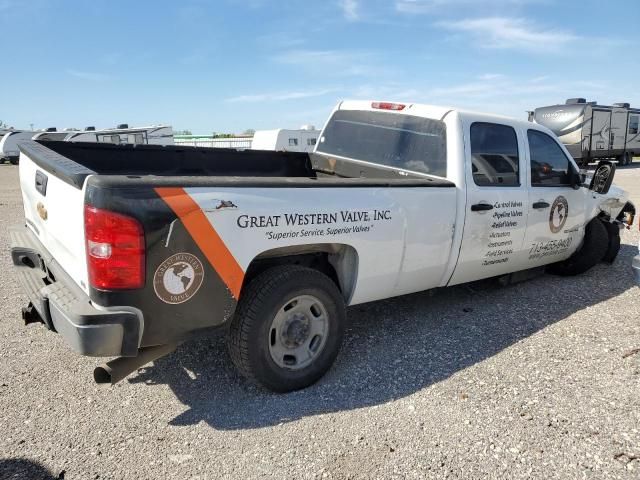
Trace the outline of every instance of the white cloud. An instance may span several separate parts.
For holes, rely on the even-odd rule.
[[[256,44],[265,49],[284,49],[297,48],[306,43],[306,40],[300,36],[295,35],[289,32],[283,31],[278,31],[259,36],[255,38]]]
[[[529,3],[542,3],[546,0],[483,0],[481,3],[476,0],[395,0],[395,9],[399,12],[409,14],[424,14],[441,13],[446,10],[450,11],[451,7],[481,7],[482,9],[491,8],[516,7]]]
[[[480,75],[478,78],[481,80],[485,80],[489,81],[492,80],[496,80],[505,78],[506,77],[502,74],[494,73],[485,73],[487,74]]]
[[[360,19],[360,13],[359,8],[360,6],[358,0],[339,0],[339,5],[342,10],[345,19],[349,21],[356,21]]]
[[[68,69],[66,73],[80,79],[89,81],[100,82],[108,80],[112,78],[111,76],[106,74],[100,73],[83,71],[72,69]]]
[[[277,92],[243,95],[227,98],[225,101],[229,103],[250,103],[276,101],[281,101],[292,100],[323,96],[336,91],[336,89],[319,89],[317,90],[296,91],[286,92]]]
[[[352,76],[363,76],[372,75],[380,71],[373,66],[373,56],[370,52],[364,51],[356,51],[346,50],[342,51],[334,50],[291,50],[274,56],[273,59],[277,63],[294,66],[312,73],[335,77]]]
[[[487,18],[464,19],[459,21],[439,22],[437,25],[448,30],[467,33],[473,36],[478,45],[484,48],[499,49],[515,49],[544,52],[559,51],[568,44],[578,40],[577,36],[567,31],[555,30],[540,27],[522,18],[489,17]]]

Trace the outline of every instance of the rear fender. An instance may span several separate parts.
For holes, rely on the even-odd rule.
[[[335,282],[342,293],[346,303],[349,304],[355,290],[358,271],[358,255],[356,250],[353,246],[345,244],[321,243],[290,246],[263,251],[251,261],[244,280],[243,289],[257,275],[266,269],[277,265],[290,264],[302,265],[316,269],[328,275]]]

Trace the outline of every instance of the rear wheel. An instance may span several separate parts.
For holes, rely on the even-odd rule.
[[[580,274],[585,272],[604,259],[609,247],[609,237],[606,226],[597,218],[586,224],[583,245],[570,257],[566,260],[548,266],[546,270],[550,273],[563,276],[571,276]]]
[[[328,371],[338,354],[344,333],[346,315],[344,301],[340,292],[332,280],[319,271],[299,266],[286,265],[268,269],[250,282],[243,294],[230,327],[228,345],[232,360],[242,374],[269,389],[278,392],[288,392],[306,387],[316,382]]]
[[[629,165],[632,161],[632,158],[629,152],[624,153],[618,157],[618,165],[623,166]]]
[[[19,158],[17,157],[11,157],[9,160],[10,164],[14,165],[18,165],[19,161]]]

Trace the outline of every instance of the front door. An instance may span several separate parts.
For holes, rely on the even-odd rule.
[[[457,284],[495,276],[522,269],[524,255],[522,249],[527,223],[528,197],[526,189],[524,143],[513,127],[497,123],[476,122],[464,125],[466,138],[470,140],[466,150],[466,191],[467,195],[465,221],[462,243],[457,265],[449,284]]]
[[[527,150],[530,166],[530,176],[528,224],[524,248],[526,252],[529,266],[534,267],[553,263],[567,258],[577,249],[583,236],[585,213],[585,188],[574,189],[571,185],[571,170],[577,170],[570,158],[556,140],[546,133],[535,129],[529,129],[527,133]]]

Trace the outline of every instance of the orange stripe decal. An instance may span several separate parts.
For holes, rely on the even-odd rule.
[[[162,198],[178,217],[212,266],[220,276],[236,300],[239,298],[244,276],[244,272],[236,260],[196,202],[181,188],[155,188],[156,193]]]

